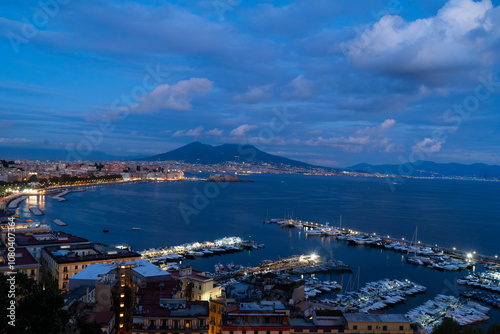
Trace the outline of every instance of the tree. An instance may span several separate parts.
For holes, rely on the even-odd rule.
[[[30,176],[28,180],[28,182],[37,182],[38,180],[37,176],[38,175],[34,174]]]
[[[57,290],[50,288],[45,289],[39,285],[25,274],[18,272],[15,276],[16,294],[15,327],[7,324],[8,318],[3,316],[0,318],[0,333],[7,333],[11,334],[24,333],[36,333],[57,334],[62,332],[69,319],[68,312],[62,309],[64,305],[64,300]],[[10,288],[10,284],[7,276],[0,274],[0,292],[3,296],[7,296],[7,292]],[[2,297],[0,300],[0,307],[4,310],[11,301],[7,298]]]
[[[496,323],[492,323],[494,324],[491,324],[487,331],[487,334],[500,334],[500,324]]]
[[[471,325],[465,327],[463,332],[461,333],[464,334],[483,334],[485,333],[483,329],[479,327],[475,327]]]
[[[441,324],[434,329],[432,333],[433,334],[455,334],[460,333],[460,324],[452,319],[448,318],[444,318]]]

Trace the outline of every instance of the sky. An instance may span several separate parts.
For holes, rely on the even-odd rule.
[[[95,151],[117,156],[146,156],[165,152],[194,141],[215,145],[226,143],[251,144],[267,152],[319,165],[341,167],[362,163],[403,163],[421,160],[448,162],[500,164],[500,14],[499,1],[441,0],[360,0],[355,2],[340,0],[253,1],[241,0],[176,1],[21,0],[0,4],[0,156],[13,152],[67,152],[68,157],[83,159]]]

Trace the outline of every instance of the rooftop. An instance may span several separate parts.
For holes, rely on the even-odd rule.
[[[111,263],[94,264],[89,266],[70,278],[71,279],[94,280],[99,280],[102,276],[107,274],[111,271],[117,268],[118,265],[123,265],[132,266],[132,270],[144,277],[169,276],[167,275],[171,275],[166,271],[162,269],[157,266],[152,264],[146,260],[133,260],[129,261],[126,261]]]
[[[138,254],[127,250],[95,243],[93,244],[78,244],[66,246],[57,246],[45,247],[43,250],[53,258],[58,264],[66,263],[85,262],[111,259],[136,258],[138,260],[142,257]]]
[[[149,284],[145,287],[139,289],[136,295],[139,299],[139,302],[135,305],[134,316],[168,317],[187,317],[208,316],[208,307],[209,303],[205,301],[187,301],[183,299],[173,299],[177,291],[182,291],[182,282],[175,280],[169,281],[157,282],[153,284]]]
[[[382,322],[403,323],[407,323],[409,322],[403,314],[344,314],[344,316],[348,322]]]
[[[15,265],[14,263],[15,268],[27,267],[40,266],[38,262],[31,254],[26,248],[20,247],[15,249]],[[4,270],[9,268],[7,257],[7,248],[2,248],[4,249],[0,249],[0,270]]]
[[[29,247],[27,246],[44,245],[54,245],[58,244],[79,243],[89,243],[88,239],[83,238],[59,231],[55,231],[51,232],[47,232],[35,233],[31,235],[21,234],[16,234],[16,243],[20,246]]]

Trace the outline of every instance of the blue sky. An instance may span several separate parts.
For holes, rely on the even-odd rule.
[[[500,98],[500,10],[498,2],[462,0],[438,1],[333,1],[329,0],[267,1],[226,0],[192,1],[96,1],[48,0],[39,2],[21,1],[1,4],[0,38],[0,151],[30,148],[79,152],[83,158],[91,151],[101,151],[118,156],[148,155],[168,151],[195,140],[215,145],[225,143],[250,143],[268,152],[316,164],[343,167],[362,162],[395,163],[418,159],[447,162],[500,164],[500,116],[498,110]]]

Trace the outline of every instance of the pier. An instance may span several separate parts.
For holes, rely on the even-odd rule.
[[[59,219],[54,219],[52,222],[57,225],[60,226],[67,226],[67,224]]]
[[[376,240],[376,242],[367,242],[366,245],[382,248],[391,249],[402,251],[412,255],[416,251],[427,249],[431,249],[439,256],[445,255],[455,260],[470,263],[480,262],[484,264],[500,264],[500,260],[497,255],[491,256],[472,252],[472,253],[451,248],[444,247],[423,243],[419,241],[414,241],[403,238],[397,238],[359,231],[354,230],[347,228],[341,228],[333,227],[327,223],[323,224],[314,222],[288,219],[271,219],[263,223],[276,223],[282,227],[299,228],[307,228],[306,233],[307,237],[331,237],[350,242],[355,238],[357,239]],[[309,229],[328,228],[334,232],[317,234],[312,235],[307,233]],[[443,268],[438,265],[435,269],[444,270],[448,268]],[[366,244],[361,241],[355,244]],[[391,245],[397,246],[399,247],[391,247]],[[439,255],[442,251],[443,254]]]
[[[206,256],[216,255],[233,252],[240,251],[244,249],[254,249],[263,248],[264,244],[260,244],[250,241],[246,241],[238,237],[225,237],[214,241],[198,242],[176,246],[160,248],[155,248],[139,251],[143,259],[149,260],[151,262],[177,261],[186,258],[192,258]]]

